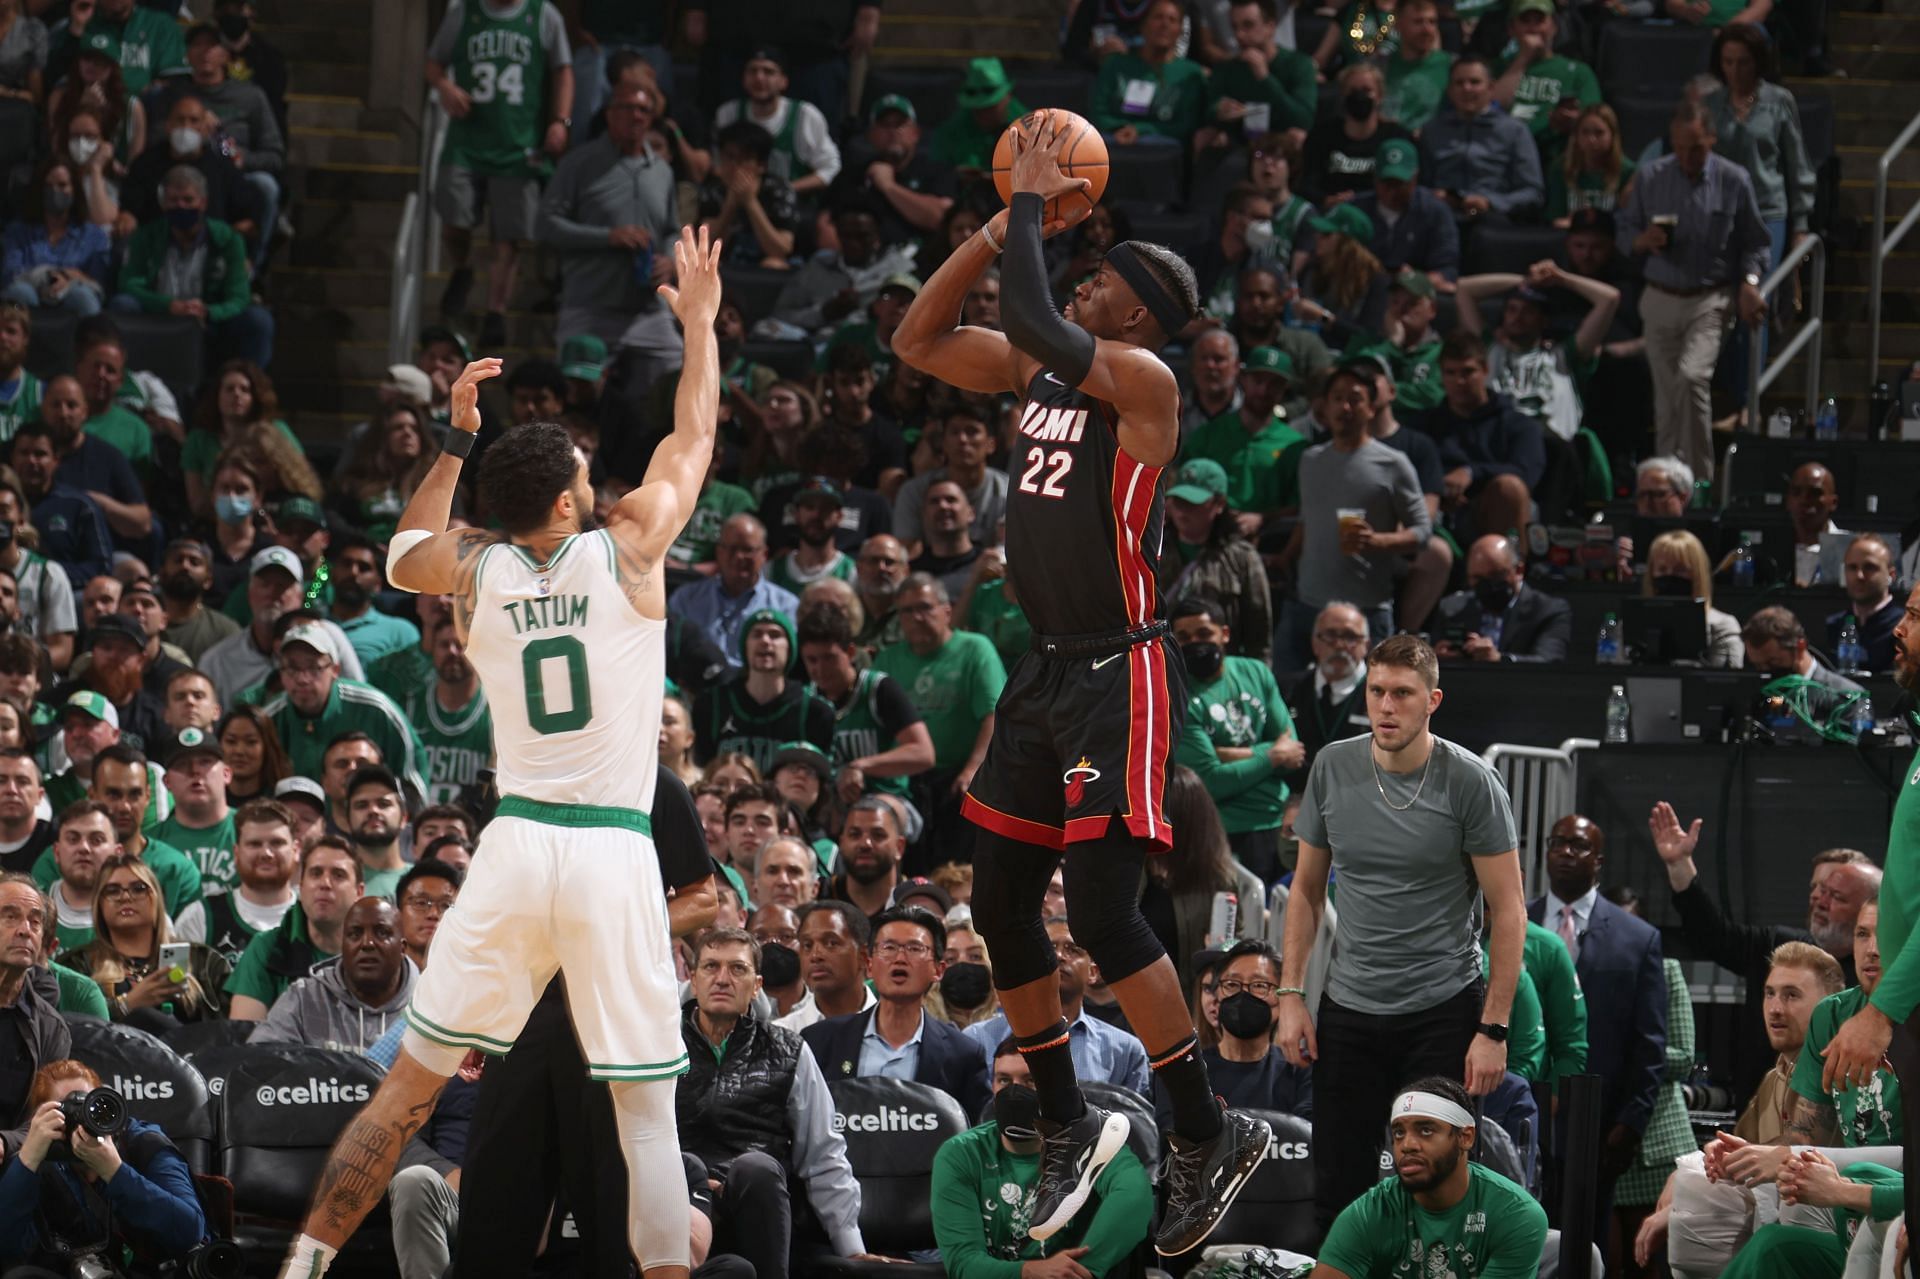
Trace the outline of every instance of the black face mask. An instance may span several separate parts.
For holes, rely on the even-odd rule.
[[[1376,103],[1371,94],[1361,90],[1348,91],[1343,100],[1343,104],[1346,115],[1356,121],[1363,121],[1368,119],[1375,113]]]
[[[1198,680],[1209,681],[1216,677],[1223,665],[1225,653],[1221,644],[1208,641],[1181,645],[1181,652],[1188,673]]]
[[[1228,1034],[1240,1039],[1257,1039],[1265,1035],[1272,1025],[1273,1009],[1265,1000],[1249,992],[1242,991],[1220,1001],[1218,1011],[1221,1028]]]
[[[1473,592],[1485,610],[1491,613],[1503,613],[1511,603],[1514,595],[1513,585],[1507,577],[1487,577],[1472,582]]]
[[[217,24],[223,38],[229,42],[236,41],[245,36],[249,28],[249,20],[243,12],[226,12],[217,17]]]
[[[1022,1085],[1010,1084],[993,1095],[994,1118],[1002,1136],[1015,1141],[1038,1140],[1037,1122],[1039,1115],[1039,1097],[1034,1090]]]
[[[781,943],[763,943],[761,950],[761,973],[764,985],[771,988],[785,988],[800,978],[800,959],[796,950]]]
[[[972,1010],[984,1004],[991,993],[991,971],[985,965],[966,962],[948,964],[939,984],[943,1000],[951,1009]]]
[[[1678,598],[1690,598],[1695,596],[1694,586],[1690,575],[1662,574],[1651,578],[1653,592],[1656,596]]]

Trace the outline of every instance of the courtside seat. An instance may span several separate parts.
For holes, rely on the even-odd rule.
[[[162,1128],[196,1175],[215,1171],[215,1123],[208,1086],[200,1071],[172,1048],[150,1034],[131,1027],[90,1019],[71,1021],[72,1056],[94,1068],[104,1084],[125,1096],[129,1115]]]
[[[946,1092],[927,1084],[881,1077],[835,1079],[829,1085],[852,1170],[861,1187],[860,1226],[868,1251],[899,1257],[935,1248],[931,1206],[931,1173],[936,1153],[944,1142],[970,1126],[958,1102]],[[815,1267],[823,1274],[919,1277],[925,1279],[945,1274],[939,1263],[901,1265],[828,1258]]]

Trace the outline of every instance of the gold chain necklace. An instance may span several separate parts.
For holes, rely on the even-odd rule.
[[[1431,748],[1420,781],[1413,796],[1403,805],[1394,805],[1386,794],[1370,745],[1368,753],[1376,786],[1384,803],[1393,811],[1404,812],[1411,808],[1419,799],[1430,771],[1433,755]]]
[[[1357,8],[1355,17],[1349,29],[1349,38],[1356,51],[1364,56],[1371,56],[1391,35],[1397,19],[1397,12],[1389,12],[1378,23],[1375,33],[1371,39],[1366,38],[1366,25],[1368,15],[1365,5]]]

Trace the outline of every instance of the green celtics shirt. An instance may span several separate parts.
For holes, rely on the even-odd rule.
[[[396,774],[408,795],[417,797],[425,792],[420,738],[403,711],[393,700],[369,685],[337,676],[318,715],[308,716],[298,711],[283,690],[261,704],[262,712],[272,720],[295,773],[310,777],[322,776],[325,748],[338,735],[353,730],[367,733],[379,749],[385,765]]]
[[[1310,56],[1280,47],[1271,58],[1265,78],[1256,78],[1252,67],[1239,57],[1229,58],[1214,69],[1207,82],[1209,117],[1220,100],[1235,100],[1250,108],[1248,116],[1239,122],[1246,137],[1295,128],[1306,129],[1313,125],[1317,104],[1317,70]]]
[[[179,849],[150,836],[140,856],[160,883],[168,916],[175,917],[189,905],[202,898],[202,875]],[[31,875],[43,891],[48,891],[60,876],[53,847],[44,851],[34,865]]]
[[[1454,56],[1442,49],[1435,49],[1420,59],[1410,60],[1397,55],[1385,61],[1386,94],[1381,110],[1382,117],[1417,132],[1432,118],[1444,97]]]
[[[396,702],[403,702],[413,690],[424,684],[430,684],[437,676],[430,656],[417,644],[410,648],[395,651],[365,665],[368,683]]]
[[[834,705],[816,688],[809,688],[814,695],[833,706],[835,719],[830,757],[836,773],[855,759],[867,758],[898,745],[898,734],[906,727],[922,721],[919,712],[900,683],[875,670],[860,671],[843,705]],[[905,794],[909,790],[907,777],[868,777],[865,789]]]
[[[429,804],[457,803],[463,789],[479,784],[479,773],[493,768],[494,758],[491,718],[485,692],[476,685],[474,696],[464,705],[454,710],[445,710],[436,694],[436,685],[430,683],[416,688],[401,703],[419,735],[425,750]]]
[[[234,848],[237,836],[234,814],[230,811],[218,822],[208,827],[188,827],[177,812],[154,830],[153,838],[180,850],[194,865],[206,886],[232,890],[237,886],[238,878],[234,858]]]
[[[1186,461],[1204,457],[1220,464],[1228,476],[1227,503],[1233,511],[1266,513],[1290,504],[1287,497],[1295,485],[1280,460],[1290,446],[1302,442],[1303,437],[1278,416],[1270,417],[1256,432],[1248,433],[1238,409],[1230,409],[1197,428],[1189,437],[1182,455]]]
[[[1548,1042],[1539,994],[1525,967],[1519,972],[1508,1020],[1508,1070],[1532,1083],[1546,1080],[1548,1067]],[[1491,965],[1491,949],[1483,940],[1481,949],[1483,981],[1490,981]]]
[[[1559,935],[1529,920],[1523,950],[1523,966],[1538,995],[1547,1039],[1547,1078],[1552,1080],[1584,1071],[1588,1052],[1586,1007],[1572,956]]]
[[[1005,669],[991,642],[981,635],[958,630],[937,652],[923,657],[904,641],[884,647],[875,657],[872,668],[894,677],[906,690],[926,721],[935,751],[935,768],[958,769],[971,754],[983,720],[994,708],[1006,681]]]
[[[1007,597],[1004,579],[981,581],[976,587],[967,614],[966,629],[986,636],[993,644],[1005,667],[1010,670],[1021,655],[1029,651],[1033,628],[1019,605]]]
[[[713,561],[720,532],[725,521],[739,514],[750,514],[757,511],[758,503],[747,489],[717,480],[709,483],[702,491],[694,509],[680,535],[668,551],[668,558],[675,566],[686,567]]]
[[[555,51],[545,47],[542,28],[548,0],[523,0],[498,17],[485,0],[465,0],[457,6],[459,25],[449,58],[438,59],[473,102],[468,115],[449,124],[445,152],[445,162],[481,175],[511,177],[542,177],[551,169],[541,150],[547,110],[549,59]],[[441,53],[442,41],[437,37],[429,56]],[[448,10],[447,25],[455,20],[455,10]]]
[[[1352,1279],[1535,1279],[1548,1227],[1544,1210],[1522,1187],[1478,1165],[1472,1165],[1467,1193],[1458,1204],[1434,1214],[1419,1206],[1397,1176],[1381,1181],[1338,1215],[1317,1260]]]
[[[1884,970],[1870,1002],[1897,1023],[1904,1022],[1920,1002],[1920,946],[1908,946],[1920,913],[1920,754],[1916,754],[1897,799],[1889,833],[1878,919],[1878,934]]]
[[[152,430],[144,419],[118,404],[113,404],[103,413],[88,420],[83,428],[88,434],[112,445],[125,455],[138,474],[144,477],[149,473],[153,457]]]
[[[1559,55],[1554,55],[1536,61],[1527,68],[1516,89],[1509,114],[1527,126],[1537,140],[1549,132],[1551,115],[1559,101],[1566,96],[1576,98],[1582,108],[1601,102],[1600,89],[1594,72],[1585,63]],[[1510,41],[1503,55],[1497,76],[1505,72],[1517,51],[1517,43]]]
[[[1397,411],[1408,413],[1430,409],[1438,405],[1445,397],[1439,369],[1441,341],[1433,335],[1427,342],[1408,348],[1388,343],[1383,349],[1388,352],[1396,384],[1395,402]]]
[[[44,382],[22,367],[10,383],[0,383],[0,442],[10,441],[22,422],[39,418],[41,397],[44,391]]]
[[[1268,761],[1265,749],[1282,736],[1293,736],[1293,723],[1270,668],[1263,661],[1227,655],[1217,676],[1205,684],[1190,679],[1188,707],[1182,735],[1176,747],[1176,761],[1194,770],[1217,806],[1224,829],[1230,834],[1279,828],[1289,792],[1280,770]],[[1217,750],[1221,747],[1251,748],[1250,758],[1223,762]]]
[[[69,55],[75,46],[102,51],[117,61],[128,96],[137,98],[157,76],[182,75],[188,70],[183,29],[179,22],[154,8],[136,4],[124,22],[116,23],[97,11],[77,38],[65,24],[56,27],[55,55]]]
[[[1843,1022],[1866,1006],[1869,997],[1857,985],[1823,999],[1813,1011],[1792,1078],[1792,1091],[1808,1100],[1835,1107],[1842,1145],[1849,1147],[1899,1145],[1903,1140],[1899,1083],[1890,1070],[1878,1068],[1866,1085],[1845,1085],[1828,1090],[1822,1090],[1823,1053]],[[1886,949],[1883,889],[1882,922],[1882,955],[1893,953]]]

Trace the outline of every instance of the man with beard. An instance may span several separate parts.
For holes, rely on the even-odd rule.
[[[840,527],[843,502],[838,486],[825,476],[814,476],[792,495],[791,505],[798,541],[794,548],[775,559],[766,569],[767,580],[798,597],[812,582],[829,577],[850,581],[854,575],[854,560],[836,546],[836,534]]]
[[[889,802],[877,796],[866,796],[854,802],[847,812],[839,838],[840,862],[846,869],[828,880],[821,899],[848,902],[867,915],[870,923],[879,919],[889,908],[900,877],[900,864],[905,842],[898,815]]]
[[[358,535],[345,535],[333,541],[327,553],[334,596],[329,615],[346,634],[363,667],[369,667],[380,658],[419,644],[421,635],[413,623],[375,609],[372,603],[383,587],[379,553],[370,540]]]
[[[951,479],[940,479],[928,486],[922,502],[920,523],[924,534],[923,550],[909,563],[912,571],[938,579],[950,600],[964,597],[973,576],[973,568],[986,548],[974,540],[971,531],[975,513],[961,484]]]
[[[173,917],[202,897],[202,878],[196,867],[178,848],[146,834],[151,783],[146,756],[122,743],[102,749],[92,761],[90,798],[108,814],[119,852],[138,857],[152,870],[162,889],[167,916]],[[36,881],[47,887],[58,877],[68,877],[55,848],[42,855],[32,871]]]
[[[166,688],[172,675],[191,668],[191,660],[185,652],[162,640],[166,617],[157,589],[151,579],[141,577],[124,584],[116,613],[135,620],[144,639],[144,688],[164,711]],[[80,674],[92,659],[81,659],[75,673]]]
[[[903,544],[890,534],[877,534],[861,545],[856,560],[854,586],[865,616],[865,624],[857,638],[859,645],[869,652],[900,639],[900,624],[894,609],[898,592],[909,571],[909,557]]]
[[[402,710],[389,697],[366,684],[343,677],[339,671],[341,651],[334,634],[321,625],[303,622],[288,629],[280,644],[280,669],[283,691],[264,702],[261,710],[273,721],[296,774],[318,775],[326,748],[342,731],[366,732],[404,783],[409,796],[425,795],[420,739]]]
[[[39,806],[44,797],[40,768],[28,752],[18,749],[0,750],[0,872],[25,873],[36,863],[39,857],[53,842],[53,825],[38,816]]]
[[[392,899],[407,866],[401,855],[401,837],[406,828],[407,816],[396,777],[383,766],[368,766],[357,771],[347,783],[348,835],[360,864],[365,896]]]
[[[88,652],[76,664],[75,679],[55,691],[56,700],[65,701],[73,692],[90,691],[100,694],[115,710],[122,735],[136,748],[158,747],[172,737],[165,723],[164,703],[146,688],[150,658],[147,650],[150,640],[138,622],[127,614],[113,612],[87,629]]]
[[[484,690],[466,655],[464,643],[450,614],[442,614],[433,625],[430,639],[435,671],[432,682],[415,685],[400,702],[421,740],[426,762],[427,800],[428,804],[456,804],[464,791],[481,783],[481,773],[493,769],[492,719]]]
[[[1395,1178],[1378,1182],[1337,1215],[1309,1279],[1390,1279],[1418,1257],[1425,1274],[1493,1278],[1534,1275],[1539,1268],[1547,1231],[1546,1212],[1523,1188],[1467,1159],[1478,1130],[1467,1091],[1449,1077],[1419,1079],[1392,1101],[1389,1115]]]
[[[834,707],[835,723],[831,760],[835,771],[835,788],[842,802],[850,803],[871,789],[906,796],[911,776],[932,767],[934,756],[931,738],[917,708],[899,682],[880,672],[860,669],[855,664],[855,646],[848,620],[837,610],[808,610],[799,629],[800,656],[815,692]]]
[[[1289,326],[1284,321],[1288,305],[1299,293],[1284,265],[1262,261],[1243,270],[1236,281],[1235,308],[1232,330],[1243,354],[1265,345],[1285,353],[1293,365],[1294,386],[1280,403],[1290,421],[1299,422],[1305,418],[1308,406],[1304,388],[1314,373],[1333,366],[1334,356],[1316,332]]]
[[[833,708],[801,682],[787,680],[795,652],[793,624],[789,612],[763,608],[748,615],[739,629],[739,654],[745,669],[702,693],[695,703],[696,760],[703,765],[720,753],[741,752],[750,756],[763,773],[770,773],[774,755],[788,742],[807,740],[825,752],[831,748],[834,720]]]
[[[238,825],[228,803],[227,790],[232,778],[219,738],[210,728],[189,727],[180,731],[172,752],[168,755],[164,784],[175,805],[173,814],[156,829],[155,836],[180,849],[193,862],[207,885],[233,889],[237,876],[234,853]]]
[[[167,545],[162,563],[159,584],[167,622],[161,638],[183,650],[195,664],[209,649],[240,631],[239,624],[230,617],[205,607],[204,598],[211,584],[212,551],[199,538],[176,538]]]
[[[234,819],[238,831],[232,858],[235,879],[228,892],[211,883],[201,901],[189,906],[175,918],[173,932],[176,939],[203,942],[219,952],[231,965],[236,963],[254,936],[277,929],[296,900],[293,882],[299,860],[299,846],[294,837],[292,816],[283,805],[271,800],[255,800],[241,809]]]
[[[304,572],[297,554],[284,546],[266,546],[253,555],[245,598],[250,619],[244,629],[211,646],[197,664],[213,680],[222,703],[234,704],[244,691],[266,680],[275,668],[275,630],[282,617],[301,606]],[[333,636],[336,647],[352,650],[334,622],[315,623]]]
[[[124,360],[117,346],[100,345],[81,356],[78,381],[86,417],[77,419],[67,394],[53,395],[51,386],[42,407],[59,460],[56,474],[58,481],[89,496],[103,512],[118,544],[132,551],[146,550],[153,527],[152,513],[137,473],[151,464],[152,431],[144,419],[116,401]],[[104,372],[94,367],[112,357],[117,357]]]
[[[882,96],[871,106],[866,136],[848,146],[848,165],[833,182],[826,202],[833,206],[858,193],[877,214],[880,239],[887,245],[910,245],[939,228],[955,194],[955,171],[919,149],[922,133],[913,102],[898,93]]]
[[[326,800],[325,824],[330,833],[344,835],[349,825],[345,786],[361,767],[382,765],[384,761],[379,747],[366,733],[351,731],[339,735],[329,742],[322,758],[320,784]]]
[[[31,522],[41,536],[40,552],[66,571],[70,584],[76,586],[107,571],[113,550],[110,531],[100,508],[84,494],[57,480],[58,461],[52,429],[44,420],[22,421],[12,440],[11,461],[31,508]],[[57,378],[47,387],[47,395],[70,405],[78,402],[78,385],[70,378]]]
[[[415,967],[423,971],[427,965],[430,946],[441,922],[456,902],[462,883],[461,873],[445,863],[427,857],[408,869],[395,887],[401,935],[406,954]]]
[[[390,901],[368,896],[350,906],[341,929],[343,946],[338,963],[293,982],[251,1036],[251,1043],[300,1043],[333,1050],[364,1053],[406,1009],[419,973],[406,955],[398,912]]]
[[[298,900],[276,927],[256,935],[247,945],[225,985],[231,998],[230,1019],[260,1021],[293,981],[311,974],[321,963],[338,955],[342,948],[342,925],[347,910],[363,897],[360,866],[347,842],[324,834],[307,846],[299,861]]]

